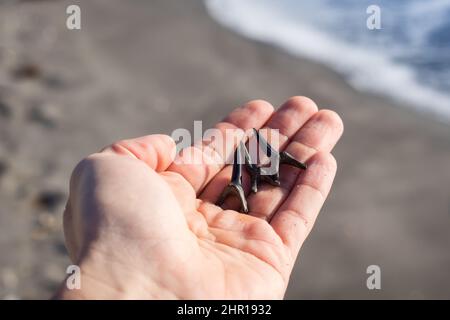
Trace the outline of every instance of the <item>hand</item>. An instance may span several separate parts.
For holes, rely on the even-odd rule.
[[[266,127],[279,130],[281,137],[280,147],[308,165],[306,172],[284,165],[280,168],[281,188],[262,184],[257,194],[248,195],[250,213],[246,215],[233,210],[239,208],[236,200],[230,199],[225,204],[232,209],[224,210],[214,204],[231,175],[231,167],[219,163],[190,164],[182,158],[189,153],[182,152],[174,163],[175,143],[168,135],[153,135],[118,142],[80,162],[73,172],[70,187],[70,194],[64,217],[66,244],[70,257],[81,269],[81,290],[67,290],[63,284],[57,298],[119,298],[242,299],[283,299],[293,266],[301,246],[309,233],[330,189],[336,170],[336,162],[330,152],[342,134],[343,128],[342,122],[337,114],[328,110],[318,111],[316,105],[309,98],[295,97],[290,99],[275,113],[269,102],[253,101],[235,110],[214,127],[220,130],[233,129],[237,143],[247,129]],[[192,146],[185,150],[196,153],[207,152],[223,160],[231,156],[237,144],[223,152],[215,150],[213,142],[200,148]],[[250,191],[248,175],[244,179],[246,194]]]

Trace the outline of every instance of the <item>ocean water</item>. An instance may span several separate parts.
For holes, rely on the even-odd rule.
[[[211,16],[220,23],[249,38],[277,46],[292,54],[309,58],[327,65],[345,76],[349,83],[357,89],[388,96],[419,111],[434,115],[442,121],[450,123],[450,0],[310,0],[205,0],[206,6]],[[381,16],[381,29],[369,30],[366,23],[370,13],[365,12],[370,5],[379,5]]]

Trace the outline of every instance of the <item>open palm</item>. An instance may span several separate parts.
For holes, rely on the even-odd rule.
[[[269,103],[262,101],[253,101],[235,110],[214,127],[224,132],[231,129],[235,134],[228,143],[229,148],[219,148],[212,143],[200,142],[185,150],[174,159],[175,144],[169,136],[153,135],[118,142],[83,160],[74,171],[71,181],[71,191],[64,218],[64,226],[68,251],[73,261],[80,265],[84,281],[80,296],[88,298],[177,298],[188,299],[227,298],[236,299],[245,298],[258,299],[283,297],[300,247],[307,236],[328,193],[335,175],[336,163],[330,152],[342,134],[343,126],[341,120],[333,111],[319,110],[312,101],[303,97],[295,97],[288,100],[275,112]],[[245,131],[252,128],[276,128],[281,134],[280,148],[308,164],[308,170],[302,171],[285,165],[280,168],[281,188],[262,184],[257,194],[250,194],[249,178],[244,174],[243,183],[250,210],[249,214],[239,214],[236,199],[228,199],[224,206],[226,210],[214,205],[224,187],[229,183],[232,167],[223,165],[224,159],[228,159]],[[183,158],[199,152],[208,158],[207,163],[194,164]]]

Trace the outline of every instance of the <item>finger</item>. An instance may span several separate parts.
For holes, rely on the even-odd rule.
[[[273,112],[273,107],[267,102],[260,100],[256,100],[248,103],[241,107],[234,110],[221,122],[213,127],[218,130],[218,134],[214,140],[206,139],[196,143],[192,146],[184,149],[167,170],[181,174],[192,186],[197,193],[200,193],[207,184],[224,166],[232,156],[237,145],[244,137],[244,132],[254,128],[260,128],[269,118]],[[203,159],[200,163],[191,160]]]
[[[105,148],[100,152],[105,153],[113,153],[113,154],[129,156],[140,160],[144,162],[153,169],[158,172],[166,170],[172,162],[175,156],[176,148],[175,142],[173,140],[170,136],[158,134],[154,134],[136,138],[119,141]]]
[[[279,130],[280,138],[284,140],[280,142],[280,147],[283,147],[284,143],[296,133],[300,127],[301,127],[306,123],[308,119],[318,111],[317,105],[309,98],[300,96],[296,96],[289,99],[275,112],[266,125],[265,128],[274,129]]]
[[[330,152],[337,142],[342,134],[343,130],[342,120],[335,112],[328,110],[320,110],[311,117],[306,123],[293,137],[284,150],[300,161],[305,162],[313,156],[317,152]],[[303,171],[287,165],[280,165],[280,187],[274,187],[266,184],[262,185],[257,194],[250,195],[248,199],[248,204],[251,209],[253,215],[269,220],[286,198],[294,185],[298,175]]]
[[[317,107],[313,101],[305,97],[292,97],[285,102],[272,116],[260,132],[267,139],[268,130],[264,129],[275,129],[279,131],[278,135],[271,134],[272,140],[278,141],[272,146],[283,148],[289,140],[298,130],[313,114],[317,112]],[[200,198],[213,203],[217,200],[224,187],[229,183],[233,166],[228,166],[220,172],[216,176],[205,189]],[[241,206],[237,198],[230,198],[224,204],[224,208],[236,210]],[[243,185],[247,195],[250,189],[250,180],[248,174],[244,172],[243,179]]]
[[[274,229],[291,252],[293,257],[296,257],[302,244],[311,230],[319,212],[329,192],[336,173],[336,161],[330,153],[318,152],[308,162],[308,169],[300,173],[288,197],[273,217],[271,224]]]
[[[258,218],[254,217],[231,210],[223,210],[207,202],[203,202],[197,209],[199,213],[203,216],[203,219],[192,219],[191,223],[188,222],[192,231],[196,234],[200,234],[205,238],[210,239],[216,243],[220,243],[232,248],[237,248],[254,256],[270,264],[279,271],[283,275],[287,275],[289,270],[290,264],[286,264],[287,261],[291,261],[289,250],[280,250],[285,248],[284,243],[269,223]]]

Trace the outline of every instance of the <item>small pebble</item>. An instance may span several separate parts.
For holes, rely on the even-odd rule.
[[[7,164],[5,162],[0,159],[0,178],[5,172],[6,174],[7,168]]]
[[[65,193],[58,191],[42,191],[38,196],[35,201],[36,205],[41,208],[45,209],[52,212],[59,208],[60,204],[61,204],[65,197]]]
[[[40,241],[47,240],[49,237],[49,233],[39,228],[37,229],[32,230],[31,235],[31,239],[34,241]]]
[[[54,244],[54,248],[57,253],[61,255],[67,255],[67,249],[65,243],[62,241]]]
[[[46,85],[50,88],[55,89],[59,89],[64,88],[65,83],[64,82],[61,77],[55,76],[57,75],[51,75],[53,76],[49,76],[44,79]]]
[[[12,268],[4,268],[1,273],[1,278],[2,286],[6,288],[11,289],[16,288],[18,284],[18,278],[16,274]]]
[[[58,226],[56,218],[55,219],[54,215],[47,213],[43,213],[38,216],[38,222],[40,226],[44,228],[48,231],[53,231],[57,230]]]
[[[33,122],[37,123],[47,128],[53,128],[56,126],[58,115],[59,117],[58,110],[52,105],[35,105],[28,111],[28,119]]]
[[[1,101],[0,101],[0,117],[6,118],[10,118],[12,113],[10,108],[5,102]]]
[[[25,64],[20,66],[13,71],[13,75],[16,79],[20,80],[31,79],[35,79],[40,77],[42,73],[41,70],[38,65],[34,64]]]

